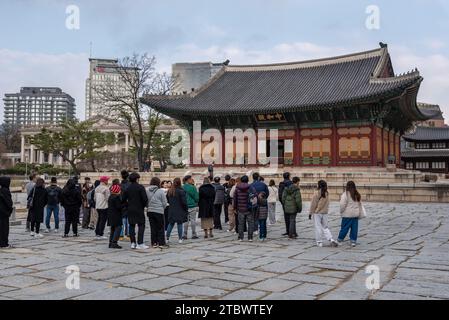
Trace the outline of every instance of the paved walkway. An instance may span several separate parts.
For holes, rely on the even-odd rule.
[[[126,249],[119,251],[108,249],[106,241],[94,241],[90,232],[83,231],[80,238],[61,239],[61,235],[50,234],[39,240],[33,239],[23,231],[23,226],[13,227],[11,237],[16,249],[0,250],[0,299],[350,299],[449,299],[449,204],[378,204],[370,203],[366,205],[369,217],[361,222],[359,246],[351,249],[348,242],[337,248],[315,246],[313,228],[306,214],[302,214],[298,222],[299,239],[291,242],[280,235],[284,231],[282,223],[270,227],[268,234],[269,240],[265,242],[239,243],[234,235],[224,232],[217,233],[215,239],[188,241],[181,245],[176,243],[168,250],[151,249],[143,252],[131,251],[126,243]],[[80,266],[80,290],[66,289],[66,268],[69,264]],[[368,290],[365,283],[368,276],[364,271],[368,265],[376,265],[380,271],[380,289],[376,291]],[[331,230],[336,237],[340,220],[337,214],[337,204],[332,203]]]

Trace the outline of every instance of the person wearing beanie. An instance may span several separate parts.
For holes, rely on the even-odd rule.
[[[123,211],[123,206],[121,198],[121,186],[118,184],[114,184],[110,189],[110,195],[108,201],[108,226],[110,226],[109,248],[114,249],[123,249],[118,243],[123,223],[122,217]]]
[[[100,184],[95,190],[95,204],[98,215],[98,219],[95,231],[96,239],[108,239],[104,235],[104,231],[106,226],[108,214],[108,201],[110,194],[108,185],[109,177],[103,176],[100,179]]]

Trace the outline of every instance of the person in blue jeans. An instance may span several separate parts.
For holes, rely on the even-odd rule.
[[[127,205],[124,205],[122,215],[122,221],[123,225],[121,230],[120,239],[121,240],[128,240],[123,237],[129,237],[129,231],[128,214],[128,210]],[[130,174],[127,170],[122,170],[121,173],[122,180],[120,184],[121,188],[122,196],[129,186],[130,184],[129,178]]]
[[[346,191],[342,194],[340,202],[340,212],[342,217],[341,228],[338,238],[338,242],[343,242],[349,231],[351,246],[355,247],[357,243],[358,233],[358,225],[359,219],[362,213],[361,194],[357,191],[355,183],[353,181],[349,181],[346,186]]]
[[[57,180],[55,176],[51,178],[51,183],[49,187],[47,187],[48,200],[46,212],[46,217],[45,221],[46,227],[46,233],[49,233],[51,231],[51,227],[50,223],[52,214],[54,215],[55,227],[54,231],[56,234],[59,230],[59,211],[60,201],[62,190],[57,184]]]

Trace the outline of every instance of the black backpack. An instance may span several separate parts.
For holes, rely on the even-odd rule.
[[[95,188],[93,188],[87,195],[88,205],[89,203],[90,208],[95,208],[96,205],[95,200]]]
[[[58,189],[58,187],[49,187],[48,189],[47,187],[48,201],[48,205],[55,205],[59,204],[60,200],[59,201],[60,192]]]

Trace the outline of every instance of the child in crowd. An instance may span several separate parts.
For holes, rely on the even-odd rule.
[[[321,179],[318,183],[318,187],[312,198],[309,215],[309,219],[313,219],[315,230],[315,234],[316,242],[318,247],[322,247],[323,245],[322,241],[323,237],[330,242],[331,246],[336,247],[339,245],[333,238],[328,226],[328,215],[330,199],[329,198],[329,194],[327,190],[327,182]]]

